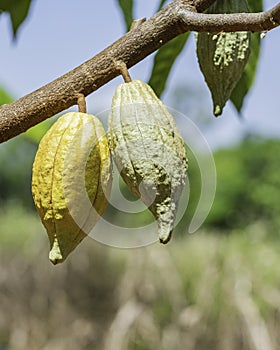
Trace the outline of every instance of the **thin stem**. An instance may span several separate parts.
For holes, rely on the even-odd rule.
[[[117,68],[120,72],[125,82],[128,83],[132,81],[131,77],[128,70],[127,66],[124,62],[120,61],[118,61],[114,64],[116,65],[116,70]]]
[[[84,113],[88,112],[87,111],[86,102],[84,94],[80,93],[79,92],[77,99],[78,108],[79,112]]]

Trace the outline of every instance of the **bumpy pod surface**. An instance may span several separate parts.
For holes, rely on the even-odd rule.
[[[111,191],[112,173],[110,152],[105,132],[101,123],[95,116],[89,114],[77,112],[71,112],[60,117],[48,131],[41,141],[33,164],[32,191],[35,205],[48,234],[50,245],[49,259],[55,264],[63,262],[68,255],[92,229],[107,206],[107,199]]]
[[[142,81],[136,80],[119,85],[114,95],[108,124],[109,128],[108,133],[109,145],[118,170],[131,191],[147,206],[158,222],[158,234],[160,242],[165,243],[169,241],[173,229],[179,200],[186,179],[187,162],[184,141],[180,135],[174,120],[164,104],[159,100],[152,89]]]
[[[221,114],[225,104],[230,97],[231,93],[241,77],[250,54],[250,40],[251,34],[248,32],[224,32],[220,33],[197,33],[197,54],[199,65],[208,86],[211,92],[214,109],[214,115],[217,116]],[[218,0],[207,11],[207,13],[236,13],[249,12],[248,4],[246,0]]]

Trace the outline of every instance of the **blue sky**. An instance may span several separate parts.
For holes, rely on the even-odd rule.
[[[123,20],[115,0],[96,1],[92,0],[72,1],[36,0],[32,6],[30,16],[20,29],[16,43],[12,43],[8,16],[2,15],[0,19],[0,83],[17,98],[22,96],[38,88],[79,65],[96,54],[121,36],[124,32],[124,25]],[[245,132],[253,130],[267,136],[280,136],[279,109],[278,105],[280,96],[279,86],[280,76],[279,62],[280,50],[280,28],[268,33],[266,37],[262,42],[262,52],[255,84],[246,100],[244,111],[245,120],[241,123],[234,112],[233,108],[228,104],[222,116],[216,119],[211,115],[212,106],[210,96],[198,67],[194,51],[195,47],[193,36],[189,41],[187,46],[172,72],[163,99],[170,107],[177,109],[174,98],[174,92],[177,84],[192,86],[197,90],[202,90],[209,116],[209,125],[204,131],[204,135],[212,147],[227,145],[239,139]],[[117,78],[87,98],[89,111],[97,113],[110,108],[111,100],[115,87],[122,82],[121,78]],[[135,18],[150,17],[155,11],[158,1],[136,0]],[[150,56],[130,70],[133,78],[147,80],[151,71],[152,56]],[[263,0],[266,10],[276,4],[278,0]],[[195,121],[195,109],[188,109],[188,117],[196,122],[200,128],[200,121]],[[187,112],[181,109],[182,114]]]

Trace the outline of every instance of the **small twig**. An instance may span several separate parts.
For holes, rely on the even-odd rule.
[[[124,62],[118,61],[114,64],[116,64],[116,67],[120,72],[125,82],[128,83],[132,81],[131,77],[128,70],[127,66]]]
[[[79,112],[84,113],[88,112],[87,111],[86,102],[84,94],[80,93],[79,92],[77,99],[78,108]]]

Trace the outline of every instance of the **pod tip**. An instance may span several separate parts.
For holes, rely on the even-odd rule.
[[[64,259],[61,253],[61,251],[58,243],[56,239],[55,239],[53,243],[53,245],[50,251],[49,256],[49,260],[55,265],[64,261]]]

